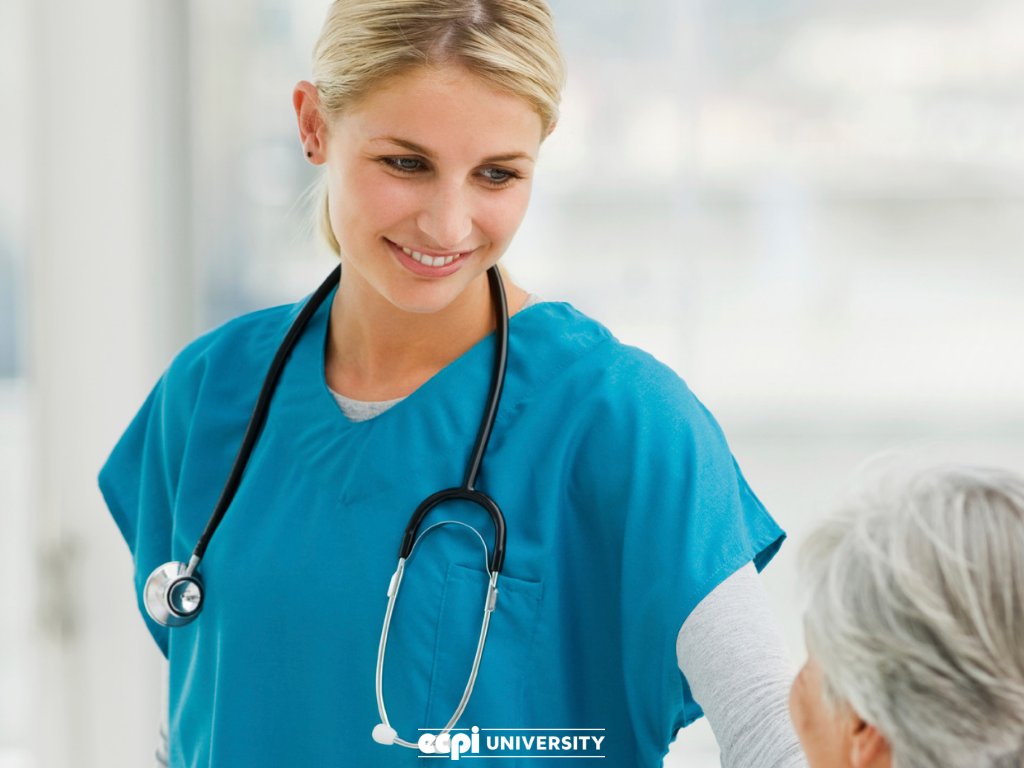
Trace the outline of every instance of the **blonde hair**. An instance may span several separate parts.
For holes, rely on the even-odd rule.
[[[822,525],[807,539],[801,551],[802,582],[810,593],[805,619],[808,645],[822,667],[824,700],[835,708],[845,704],[876,726],[891,743],[894,768],[1022,768],[1024,764],[1024,477],[1004,471],[965,467],[936,467],[906,479],[897,474],[888,475]]]
[[[419,67],[457,63],[498,90],[518,96],[530,104],[541,118],[544,136],[557,121],[559,100],[565,79],[565,67],[556,36],[552,14],[544,0],[336,0],[331,5],[314,51],[312,75],[326,119],[342,114],[383,81]],[[317,213],[319,229],[335,253],[341,252],[330,222],[328,194],[324,185]]]

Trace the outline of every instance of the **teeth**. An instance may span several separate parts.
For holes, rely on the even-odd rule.
[[[410,249],[406,247],[401,247],[401,250],[416,261],[427,266],[440,266],[449,264],[462,254],[458,254],[445,257],[440,256],[436,257],[432,257]]]

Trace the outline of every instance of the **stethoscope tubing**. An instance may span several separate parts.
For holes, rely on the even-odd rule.
[[[463,479],[462,488],[472,491],[475,487],[476,481],[495,421],[504,383],[507,366],[509,341],[509,314],[506,294],[501,276],[496,264],[487,271],[496,318],[496,331],[497,347],[493,365],[493,370],[485,412],[482,418],[472,453]]]
[[[485,644],[491,616],[496,606],[498,592],[497,583],[499,572],[491,570],[489,576],[482,623],[471,671],[458,706],[449,721],[441,730],[440,734],[447,734],[455,726],[462,715],[474,689]],[[387,643],[393,612],[407,563],[407,558],[401,557],[388,589],[388,602],[379,645],[375,678],[378,709],[382,725],[391,728],[385,705],[383,691],[383,672]],[[414,546],[433,529],[448,524],[460,525],[467,528],[479,538],[487,561],[487,547],[480,533],[473,527],[459,521],[450,520],[435,523],[417,537]],[[399,738],[396,733],[391,743],[417,750],[420,745]]]
[[[340,263],[309,298],[292,324],[272,360],[249,421],[240,447],[214,510],[193,552],[189,569],[189,575],[201,559],[235,496],[252,452],[262,431],[273,394],[283,369],[306,325],[330,293],[340,283],[341,269]]]
[[[495,529],[494,545],[489,566],[489,572],[497,573],[502,570],[506,548],[506,526],[504,517],[498,505],[487,495],[475,489],[478,475],[494,424],[503,388],[508,358],[509,336],[509,322],[507,298],[498,268],[494,266],[488,271],[488,275],[496,319],[496,349],[490,387],[483,417],[461,486],[436,492],[422,502],[414,512],[404,533],[399,555],[400,559],[409,558],[420,526],[425,517],[438,505],[452,500],[465,500],[484,508],[489,514]]]
[[[504,563],[506,540],[506,526],[504,516],[495,501],[475,488],[483,457],[492,431],[503,389],[509,346],[509,321],[507,299],[499,270],[494,266],[487,272],[496,316],[496,351],[490,387],[484,414],[461,486],[436,492],[422,502],[413,513],[403,536],[398,565],[389,585],[388,602],[378,650],[376,674],[376,693],[381,726],[387,730],[390,743],[417,750],[419,745],[399,738],[389,722],[383,695],[383,672],[388,636],[395,605],[407,562],[419,540],[436,525],[419,535],[419,528],[427,514],[445,501],[466,500],[481,506],[488,512],[494,527],[494,548],[488,562],[486,545],[481,538],[488,569],[488,587],[480,633],[470,674],[458,706],[441,733],[446,734],[456,725],[469,701],[477,678],[491,618],[498,597],[497,580]]]

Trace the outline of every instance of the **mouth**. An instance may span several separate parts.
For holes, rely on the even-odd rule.
[[[442,266],[450,264],[456,259],[462,257],[461,253],[452,254],[445,256],[442,255],[434,256],[416,251],[406,247],[399,246],[404,253],[425,266]]]
[[[470,255],[473,251],[441,253],[420,251],[406,246],[401,246],[387,239],[389,246],[402,264],[418,275],[437,277],[448,275],[458,270],[461,266],[465,256]]]

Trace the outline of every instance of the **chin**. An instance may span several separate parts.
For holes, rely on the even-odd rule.
[[[395,307],[402,311],[414,314],[431,314],[442,310],[454,301],[461,292],[458,286],[432,285],[424,285],[410,290],[397,290],[389,292],[388,299]]]

